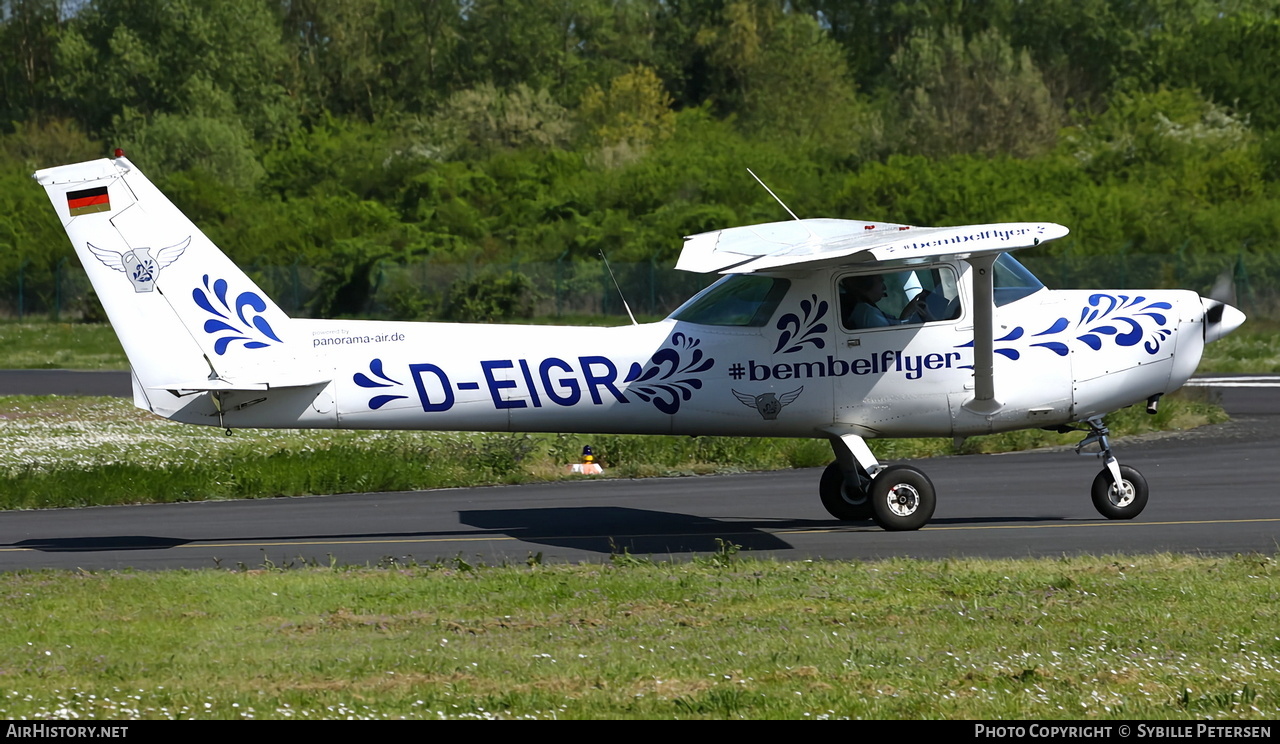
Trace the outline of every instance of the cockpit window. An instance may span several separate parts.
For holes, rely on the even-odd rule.
[[[947,265],[876,274],[856,274],[842,278],[838,285],[842,323],[846,329],[861,330],[953,320],[957,319],[961,313],[959,288],[954,273]]]
[[[751,274],[740,274],[725,277],[692,298],[671,314],[673,319],[691,323],[720,326],[760,327],[766,325],[790,286],[790,280]]]
[[[1044,284],[1010,254],[1006,253],[1000,255],[994,264],[993,284],[994,288],[994,303],[998,307],[1014,302],[1030,295],[1044,288]]]

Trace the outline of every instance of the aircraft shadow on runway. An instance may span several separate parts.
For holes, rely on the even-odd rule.
[[[516,539],[522,542],[608,554],[629,553],[636,556],[717,552],[727,543],[751,551],[785,550],[795,547],[776,532],[795,531],[837,531],[884,533],[872,522],[840,522],[826,519],[716,518],[671,512],[604,506],[459,511],[459,522],[478,529],[422,532],[402,532],[228,536],[197,539],[141,535],[95,536],[27,539],[4,546],[51,553],[162,550],[204,543],[239,543],[303,541],[311,543],[327,541],[391,540],[398,537],[410,540],[459,538],[468,541],[488,535]],[[933,519],[931,526],[1064,521],[1062,516],[985,517]]]
[[[479,529],[406,532],[226,536],[195,539],[139,535],[33,538],[12,543],[9,547],[49,552],[77,552],[159,550],[203,543],[238,543],[304,541],[313,543],[328,540],[337,541],[450,538],[471,540],[488,535],[534,543],[609,554],[627,551],[634,554],[713,552],[721,548],[717,538],[751,550],[787,549],[792,546],[767,530],[823,528],[831,523],[817,520],[719,520],[693,515],[615,507],[578,507],[574,508],[511,509],[459,512],[459,522]]]
[[[199,541],[176,538],[149,536],[121,535],[119,536],[105,536],[58,538],[35,538],[12,543],[4,547],[34,550],[44,552],[97,552],[168,549]]]
[[[823,523],[809,520],[725,520],[687,514],[620,507],[586,507],[480,510],[459,512],[460,522],[482,529],[497,531],[525,542],[608,554],[628,552],[634,555],[649,555],[714,552],[722,548],[720,540],[748,550],[769,550],[788,549],[794,546],[769,530],[812,528]]]

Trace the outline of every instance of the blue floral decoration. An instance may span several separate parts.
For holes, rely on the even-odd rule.
[[[1145,297],[1121,295],[1115,296],[1099,293],[1089,296],[1089,307],[1082,309],[1077,328],[1087,327],[1086,332],[1076,337],[1095,350],[1099,350],[1103,343],[1103,336],[1112,336],[1117,345],[1125,347],[1135,346],[1146,338],[1143,349],[1153,356],[1158,352],[1163,341],[1172,336],[1172,332],[1164,327],[1169,320],[1164,311],[1172,310],[1172,304],[1163,301],[1149,302]],[[1155,327],[1148,336],[1143,318],[1149,318],[1155,322]]]
[[[1173,331],[1165,327],[1170,319],[1165,311],[1172,310],[1172,305],[1164,301],[1150,301],[1143,296],[1113,295],[1102,293],[1090,294],[1087,305],[1081,309],[1078,320],[1074,324],[1066,317],[1058,318],[1045,330],[1029,335],[1029,339],[1046,339],[1026,345],[1032,348],[1044,348],[1061,357],[1067,356],[1070,351],[1069,338],[1059,340],[1052,337],[1067,333],[1094,351],[1100,351],[1109,337],[1119,347],[1131,347],[1143,342],[1143,349],[1150,355],[1156,355],[1164,342],[1173,335]],[[997,344],[1017,341],[1026,335],[1025,328],[1018,326],[1001,338],[995,340]],[[1012,360],[1019,359],[1022,352],[1011,346],[997,347],[993,351]],[[975,344],[971,341],[955,348],[970,348]]]
[[[675,414],[679,409],[681,401],[690,401],[693,390],[701,389],[703,383],[701,379],[692,376],[705,372],[714,366],[714,358],[706,357],[699,347],[701,341],[678,331],[670,339],[671,346],[656,351],[644,367],[638,363],[633,363],[624,380],[629,385],[625,392],[645,402],[650,402],[660,411],[667,414]]]
[[[385,388],[399,386],[403,384],[391,378],[384,373],[382,359],[376,358],[370,362],[369,372],[380,380],[374,380],[362,372],[356,373],[353,377],[353,382],[357,385],[364,388]],[[376,410],[397,399],[407,399],[407,395],[377,395],[369,400],[368,407],[372,410]]]
[[[775,327],[781,331],[773,353],[790,353],[802,350],[806,344],[812,344],[815,349],[825,348],[825,342],[821,335],[826,333],[829,327],[824,323],[820,322],[825,316],[829,308],[828,302],[819,300],[815,294],[800,302],[800,309],[803,315],[803,319],[795,313],[788,313],[781,316]],[[795,342],[788,345],[794,338]]]
[[[218,337],[214,344],[214,352],[219,355],[225,354],[230,344],[240,341],[246,349],[258,349],[270,346],[270,342],[281,343],[281,339],[276,334],[268,322],[260,313],[265,312],[267,306],[265,300],[255,292],[242,292],[235,299],[234,304],[228,301],[228,283],[221,278],[210,284],[210,275],[203,275],[203,290],[199,286],[192,291],[193,301],[206,312],[217,317],[206,320],[202,329],[207,333]],[[246,315],[246,309],[254,312]]]
[[[147,259],[140,259],[138,263],[132,268],[132,278],[134,282],[139,283],[150,282],[154,281],[157,269],[155,260]],[[133,254],[137,257],[137,251]]]

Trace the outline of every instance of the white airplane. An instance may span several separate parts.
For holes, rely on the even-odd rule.
[[[1148,488],[1139,471],[1116,462],[1102,416],[1144,400],[1152,411],[1161,397],[1188,382],[1206,344],[1238,328],[1245,316],[1230,305],[1183,290],[1049,291],[1009,253],[1067,235],[1067,228],[1050,222],[933,227],[834,219],[806,219],[730,228],[687,237],[677,269],[726,275],[659,322],[610,329],[289,318],[120,152],[117,157],[41,170],[33,175],[45,188],[130,360],[135,405],[175,421],[224,427],[395,429],[662,434],[826,438],[836,455],[817,488],[825,508],[840,521],[873,519],[885,530],[915,530],[927,523],[935,508],[935,486],[915,466],[879,464],[865,440],[888,437],[964,437],[1025,428],[1061,429],[1082,422],[1087,435],[1076,451],[1095,444],[1105,465],[1092,484],[1092,503],[1107,519],[1133,519],[1147,504]]]

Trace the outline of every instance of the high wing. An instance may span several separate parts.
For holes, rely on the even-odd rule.
[[[886,267],[928,262],[945,258],[967,258],[1001,253],[1034,246],[1066,235],[1069,229],[1054,223],[1006,223],[944,227],[918,227],[899,224],[833,219],[807,219],[729,228],[687,237],[675,268],[698,273],[748,273],[793,266],[816,268],[857,263],[877,263]]]

